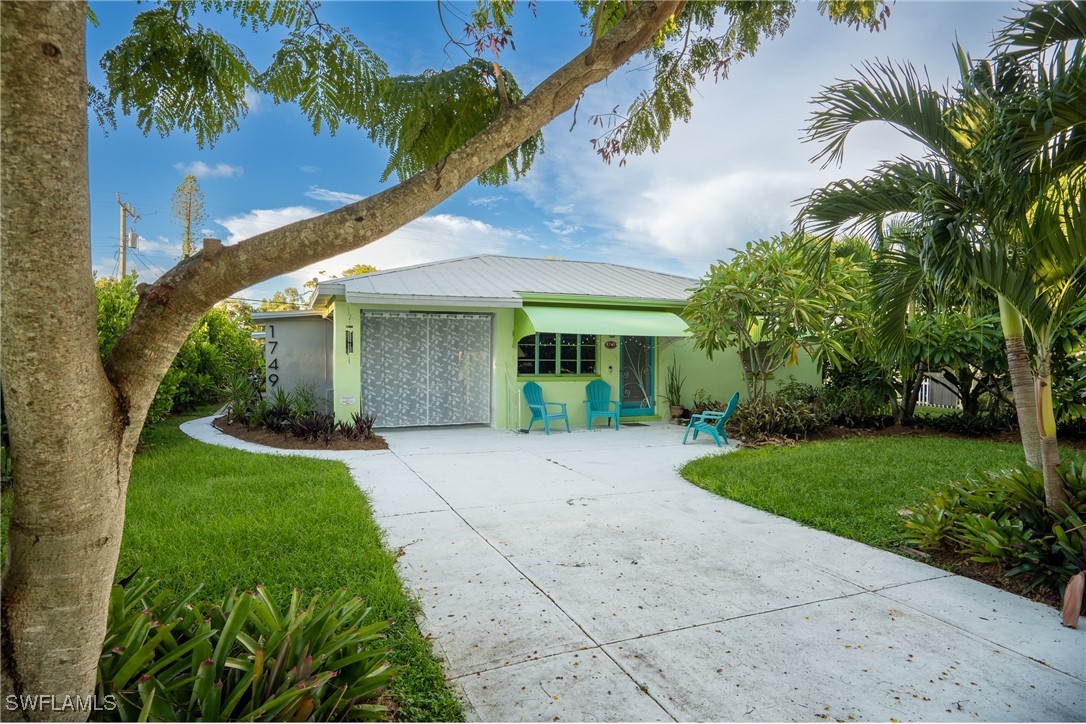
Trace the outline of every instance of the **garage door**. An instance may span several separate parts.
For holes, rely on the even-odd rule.
[[[377,427],[393,427],[479,423],[489,423],[491,412],[491,319],[489,315],[396,313],[365,313],[361,321],[361,388],[363,408],[367,414],[375,415]]]

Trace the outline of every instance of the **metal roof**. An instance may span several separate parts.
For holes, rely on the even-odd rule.
[[[697,284],[696,279],[608,263],[479,255],[318,282],[314,305],[333,297],[342,297],[353,303],[458,305],[471,306],[521,307],[525,295],[561,295],[661,301],[665,303],[684,303],[689,297],[688,290]]]

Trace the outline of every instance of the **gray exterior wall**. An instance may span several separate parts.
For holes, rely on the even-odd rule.
[[[254,320],[264,323],[264,358],[266,369],[265,385],[268,394],[274,394],[275,390],[282,389],[289,393],[300,383],[309,383],[319,398],[326,401],[325,411],[332,410],[333,380],[332,355],[333,333],[333,323],[317,314],[306,315],[276,316],[269,315],[254,316]]]

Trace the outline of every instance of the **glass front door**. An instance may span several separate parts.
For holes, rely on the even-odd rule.
[[[623,336],[620,343],[620,385],[621,413],[622,417],[655,415],[654,369],[655,341],[654,337]]]

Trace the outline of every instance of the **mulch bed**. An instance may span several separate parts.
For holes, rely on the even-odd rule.
[[[277,433],[264,428],[248,429],[241,423],[228,424],[225,416],[214,419],[213,425],[224,433],[245,441],[281,449],[302,450],[384,450],[389,448],[384,438],[374,432],[369,439],[358,441],[345,439],[338,435],[334,436],[327,444],[322,441],[311,442],[288,433]]]
[[[909,437],[938,437],[962,439],[990,440],[1001,443],[1021,444],[1021,438],[1017,430],[1007,431],[983,435],[971,435],[940,430],[919,426],[893,425],[881,429],[849,428],[838,426],[830,426],[811,435],[809,440],[832,440],[859,437]],[[1070,435],[1063,435],[1058,438],[1060,446],[1064,446],[1079,450],[1086,450],[1086,438]]]

